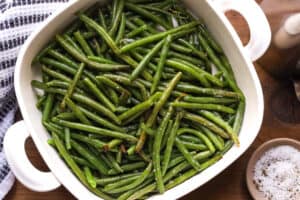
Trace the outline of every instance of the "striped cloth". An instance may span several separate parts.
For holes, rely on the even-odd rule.
[[[0,0],[0,199],[3,199],[12,186],[14,181],[14,177],[9,168],[3,153],[3,146],[2,144],[4,135],[8,128],[13,122],[16,109],[17,109],[17,105],[13,87],[14,73],[14,68],[19,50],[22,45],[32,31],[41,25],[39,24],[44,20],[54,11],[69,0]]]

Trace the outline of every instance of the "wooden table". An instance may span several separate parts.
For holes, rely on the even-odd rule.
[[[287,81],[277,80],[270,76],[260,65],[256,64],[255,66],[263,87],[265,102],[265,110],[263,123],[259,134],[255,141],[248,151],[228,168],[214,179],[200,188],[184,197],[181,199],[188,200],[196,200],[200,198],[207,200],[221,200],[225,199],[238,200],[246,200],[251,198],[247,190],[245,179],[245,171],[247,163],[253,151],[264,142],[273,138],[284,137],[294,138],[300,140],[300,124],[296,124],[300,122],[300,112],[296,112],[300,109],[300,103],[297,101],[293,91],[291,83]],[[54,191],[45,193],[36,193],[27,189],[20,183],[17,180],[12,189],[5,199],[8,200],[50,200],[54,199],[59,200],[69,200],[76,199],[67,191],[62,187]],[[237,13],[230,13],[228,15],[244,43],[248,40],[249,35],[246,23],[241,19]],[[30,140],[26,144],[27,151],[34,165],[39,168],[46,171],[47,167],[43,162],[36,150],[32,141]],[[270,20],[273,25],[278,23],[276,16]]]

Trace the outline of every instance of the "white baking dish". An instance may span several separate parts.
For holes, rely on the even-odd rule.
[[[155,195],[150,199],[176,199],[194,190],[213,178],[221,172],[243,154],[256,137],[260,128],[263,116],[263,98],[261,86],[252,62],[261,56],[265,51],[270,43],[271,35],[268,23],[263,13],[254,0],[187,0],[185,1],[194,11],[194,13],[204,19],[209,29],[223,48],[231,63],[239,86],[246,96],[246,110],[244,120],[240,134],[240,147],[234,147],[218,162],[211,167],[180,185],[168,191],[162,195]],[[65,186],[73,195],[79,199],[92,200],[98,198],[81,184],[69,169],[54,149],[47,144],[48,134],[40,122],[41,120],[41,112],[34,106],[37,100],[30,83],[32,80],[40,77],[40,73],[36,67],[31,67],[31,63],[34,57],[59,30],[65,27],[74,19],[74,12],[87,8],[97,0],[72,1],[72,2],[55,14],[48,18],[46,22],[27,39],[26,43],[19,54],[15,74],[15,88],[18,101],[24,120],[13,125],[7,132],[4,142],[4,148],[8,162],[19,181],[32,190],[41,192],[53,190],[61,185]],[[251,38],[249,44],[244,48],[236,33],[223,13],[228,10],[235,10],[239,12],[244,16],[248,23],[250,28]],[[46,173],[38,170],[31,164],[26,155],[24,148],[25,141],[28,137],[32,137],[37,148],[51,171]]]

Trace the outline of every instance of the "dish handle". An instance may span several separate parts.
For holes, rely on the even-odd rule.
[[[253,0],[214,0],[213,2],[215,6],[219,9],[224,13],[228,11],[233,10],[241,14],[245,19],[248,24],[250,31],[250,39],[248,43],[245,47],[246,52],[252,61],[255,61],[261,57],[269,47],[271,40],[271,30],[267,19],[264,13],[258,4]]]
[[[55,177],[51,172],[43,172],[34,167],[26,154],[25,147],[25,142],[30,136],[24,121],[19,121],[10,127],[7,132],[4,139],[4,151],[9,165],[15,175],[20,182],[31,190],[39,192],[45,192],[53,190],[57,188],[61,185]]]

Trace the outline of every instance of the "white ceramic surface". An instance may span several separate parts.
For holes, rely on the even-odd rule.
[[[271,38],[270,28],[265,17],[259,7],[253,0],[185,0],[198,16],[204,19],[209,29],[225,51],[232,65],[239,86],[246,96],[246,108],[244,120],[240,134],[240,147],[234,147],[217,163],[203,172],[193,177],[182,184],[168,191],[162,195],[155,195],[150,199],[176,199],[196,189],[217,175],[244,153],[246,149],[250,146],[256,137],[261,125],[263,114],[263,98],[261,86],[254,68],[252,62],[263,54],[269,45]],[[74,19],[74,13],[79,10],[86,8],[93,4],[97,0],[78,0],[70,3],[55,14],[48,18],[46,22],[27,39],[26,43],[19,54],[15,74],[15,88],[17,97],[24,120],[12,126],[7,133],[4,142],[4,150],[11,168],[21,182],[26,186],[35,191],[46,191],[53,190],[61,184],[65,186],[73,195],[79,199],[99,199],[80,183],[56,152],[47,143],[49,135],[41,123],[41,115],[40,111],[36,109],[35,104],[37,100],[30,83],[32,79],[40,79],[40,72],[37,67],[31,66],[31,63],[34,57],[51,38]],[[251,36],[250,43],[245,47],[243,47],[241,41],[231,25],[225,16],[223,12],[232,9],[241,13],[249,23]],[[39,171],[32,166],[24,152],[24,144],[27,137],[31,136],[40,153],[51,171],[46,173]]]

